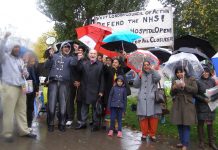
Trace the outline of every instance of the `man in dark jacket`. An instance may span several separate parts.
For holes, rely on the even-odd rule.
[[[75,108],[74,104],[76,101],[76,108],[77,112],[76,113],[77,118],[77,123],[80,123],[81,119],[81,106],[82,108],[81,95],[80,80],[80,74],[81,74],[79,70],[78,70],[76,66],[72,67],[72,72],[73,76],[70,89],[70,97],[67,104],[67,119],[66,126],[68,127],[72,127],[73,121],[74,120]],[[74,43],[74,46],[75,52],[72,54],[77,57],[78,55],[82,55],[83,57],[80,61],[85,61],[85,55],[84,57],[85,48],[86,47],[80,46],[77,49],[75,48],[77,44],[78,43]]]
[[[67,42],[63,42],[60,48],[60,52],[56,54],[52,54],[45,64],[45,67],[50,69],[49,76],[48,81],[49,79],[48,92],[48,131],[53,132],[54,130],[54,121],[55,111],[57,99],[58,99],[59,103],[59,120],[58,129],[63,132],[65,131],[65,125],[66,105],[67,101],[69,98],[69,89],[70,81],[72,81],[72,66],[76,66],[77,62],[77,58],[72,56],[70,56],[71,49],[71,45]]]
[[[96,110],[96,102],[99,97],[103,96],[104,79],[103,72],[103,63],[97,61],[97,54],[96,50],[90,50],[89,53],[89,60],[87,61],[83,61],[80,63],[78,65],[79,70],[81,70],[81,90],[82,94],[81,94],[83,102],[81,113],[82,117],[82,119],[81,123],[75,128],[78,129],[86,128],[86,123],[88,116],[89,105],[91,104],[92,105],[93,113],[93,124],[92,131],[95,131],[99,129],[100,121],[100,116],[97,115]]]

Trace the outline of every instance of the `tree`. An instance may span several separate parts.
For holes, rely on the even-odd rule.
[[[178,0],[160,0],[163,4],[170,5],[175,8],[174,15],[174,25],[175,37],[181,37],[179,36],[190,34],[194,36],[203,38],[208,40],[213,46],[217,51],[218,49],[218,21],[217,17],[218,11],[217,5],[218,7],[218,1],[216,0],[204,1],[206,0],[182,0],[184,1]]]
[[[93,16],[99,15],[103,15],[108,13],[108,10],[110,10],[114,13],[120,13],[133,11],[138,10],[143,6],[145,1],[147,2],[147,0],[110,0],[111,1],[105,0],[38,0],[38,4],[39,10],[55,22],[55,25],[54,29],[57,33],[58,40],[61,41],[68,39],[76,39],[75,28],[90,23]]]
[[[50,31],[48,32],[43,34],[39,37],[37,41],[33,46],[34,52],[35,52],[40,63],[45,61],[44,56],[45,51],[48,47],[48,45],[46,43],[46,39],[50,36],[56,37],[57,36],[55,31]]]

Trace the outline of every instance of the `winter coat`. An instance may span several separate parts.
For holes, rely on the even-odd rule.
[[[115,86],[112,87],[109,95],[108,104],[108,108],[114,107],[119,108],[123,108],[124,112],[126,111],[127,98],[127,94],[124,82],[124,78],[122,76],[118,76],[116,80],[119,79],[121,79],[123,81],[123,85],[122,86],[118,86],[116,83]]]
[[[137,88],[141,88],[139,90],[138,96],[137,111],[137,115],[141,116],[145,116],[147,117],[155,115],[160,114],[162,113],[161,106],[160,104],[155,103],[155,92],[157,89],[157,84],[160,80],[161,78],[157,71],[153,70],[151,70],[148,72],[143,71],[142,76],[140,79],[139,77],[134,81],[133,85]]]
[[[87,104],[93,104],[97,101],[98,95],[99,93],[103,93],[104,88],[104,84],[103,67],[103,63],[97,61],[92,64],[91,64],[90,60],[86,61],[82,61],[78,63],[78,69],[81,73],[81,97],[83,102]]]
[[[129,85],[126,79],[125,74],[123,67],[119,67],[117,70],[110,66],[106,66],[105,64],[104,69],[104,75],[105,83],[104,98],[104,103],[106,103],[107,104],[109,96],[109,94],[114,82],[114,78],[115,72],[117,76],[122,75],[124,77],[124,81],[127,93],[127,97],[129,95],[131,95],[131,90]]]
[[[202,78],[197,81],[198,87],[198,92],[196,96],[195,95],[196,101],[196,108],[198,120],[214,120],[215,118],[215,111],[211,111],[208,105],[208,104],[203,100],[207,97],[203,94],[207,91],[205,90],[213,87],[216,86],[215,80],[212,78],[210,77],[207,79]]]
[[[52,58],[47,60],[45,63],[45,68],[50,70],[49,73],[49,80],[66,81],[71,81],[73,76],[72,73],[72,67],[77,65],[77,57],[73,57],[68,55],[65,56],[60,52],[56,54],[54,54]]]
[[[197,119],[195,106],[193,96],[197,93],[198,89],[196,81],[193,77],[190,77],[186,78],[185,76],[184,80],[185,84],[185,88],[183,89],[175,89],[171,88],[171,94],[173,102],[170,119],[171,119],[171,122],[176,125],[192,125],[196,123],[197,123]],[[176,81],[174,79],[172,82],[172,88],[176,83]]]

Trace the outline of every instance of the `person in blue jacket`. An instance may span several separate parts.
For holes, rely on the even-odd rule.
[[[109,95],[108,104],[108,108],[109,108],[111,113],[110,120],[110,129],[108,135],[111,136],[113,135],[113,131],[115,128],[115,120],[117,117],[118,123],[118,132],[117,137],[122,137],[122,116],[125,114],[127,101],[127,95],[126,88],[124,82],[124,77],[120,75],[116,78],[115,83],[115,84],[112,88]]]

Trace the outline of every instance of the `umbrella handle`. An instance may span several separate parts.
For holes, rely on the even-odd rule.
[[[122,43],[122,50],[125,51],[123,44],[123,40]]]

